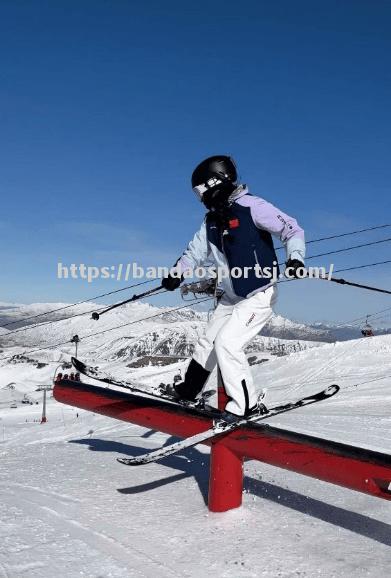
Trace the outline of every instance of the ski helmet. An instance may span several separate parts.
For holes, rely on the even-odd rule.
[[[218,199],[220,203],[224,197],[227,199],[237,186],[237,181],[238,177],[236,167],[234,161],[231,157],[223,155],[215,155],[204,160],[197,166],[193,172],[191,181],[193,189],[199,199],[209,208]]]

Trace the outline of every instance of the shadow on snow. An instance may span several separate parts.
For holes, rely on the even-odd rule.
[[[332,505],[273,484],[245,476],[244,481],[244,489],[251,494],[336,526],[350,531],[388,546],[391,546],[391,526],[384,522],[374,519],[362,514],[350,511],[341,507]],[[156,489],[165,485],[191,477],[195,479],[205,502],[207,504],[209,469],[209,455],[201,453],[195,448],[189,448],[184,451],[164,458],[160,461],[164,466],[183,472],[163,479],[157,480],[126,488],[119,488],[117,491],[123,494],[136,494]],[[87,445],[93,451],[117,453],[121,456],[136,456],[145,453],[146,449],[115,441],[92,438],[78,439],[69,442]],[[179,439],[173,436],[168,438],[164,445],[169,445]],[[139,437],[146,438],[151,437],[156,431],[151,430]]]

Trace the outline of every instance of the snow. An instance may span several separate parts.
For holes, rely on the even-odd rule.
[[[0,361],[0,447],[1,465],[0,488],[0,578],[51,578],[56,575],[67,578],[178,577],[218,576],[222,578],[363,577],[388,576],[391,562],[391,503],[254,461],[246,462],[243,507],[224,514],[211,514],[207,509],[209,449],[201,445],[148,466],[129,468],[116,463],[115,457],[141,454],[173,440],[170,436],[59,404],[49,394],[46,424],[40,424],[42,392],[35,391],[38,386],[50,382],[56,368],[74,349],[69,345],[29,355],[36,361],[49,363],[40,369],[32,363]],[[266,403],[306,394],[332,383],[339,383],[342,392],[330,400],[271,419],[271,424],[391,453],[391,335],[331,344],[323,344],[279,358],[263,352],[268,361],[251,367],[258,386],[267,389]],[[175,332],[174,348],[185,333],[193,339],[202,328],[203,319],[179,318],[173,323],[157,319],[141,328],[131,326],[82,344],[80,358],[96,363],[120,377],[133,376],[153,386],[172,375],[185,365],[184,361],[161,367],[126,368],[127,359],[115,356],[121,347],[157,331],[157,342],[166,337],[168,326]],[[36,345],[42,339],[61,341],[66,334],[87,333],[85,322],[78,319],[61,321],[60,336],[49,325],[30,332],[29,345]],[[7,356],[26,348],[22,341],[6,343],[1,343]],[[149,307],[133,310],[133,319],[151,313]],[[39,401],[40,405],[21,405],[24,394]],[[101,322],[99,329],[120,323],[119,318]],[[17,399],[17,408],[10,408],[11,399]],[[129,310],[121,322],[129,321]]]

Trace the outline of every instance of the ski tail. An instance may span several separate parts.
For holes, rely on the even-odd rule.
[[[185,408],[196,408],[201,410],[205,408],[209,399],[215,394],[215,391],[209,390],[204,392],[193,402],[185,400],[179,400],[175,396],[165,395],[152,391],[146,389],[144,384],[134,381],[117,380],[96,367],[86,365],[86,364],[72,356],[71,360],[74,367],[78,372],[88,377],[106,384],[126,389],[136,394],[141,394],[150,398],[168,401]]]

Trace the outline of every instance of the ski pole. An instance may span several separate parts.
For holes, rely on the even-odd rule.
[[[292,281],[311,278],[312,279],[319,279],[336,283],[355,287],[367,290],[369,290],[386,294],[391,294],[391,290],[384,289],[353,282],[341,278],[331,277],[331,270],[326,276],[312,277],[305,275],[304,277],[296,278],[291,277],[283,281],[279,281],[279,283],[288,281]]]
[[[163,288],[161,285],[150,290],[140,294],[135,294],[130,298],[121,302],[115,304],[107,308],[99,313],[93,312],[91,318],[98,321],[101,315],[127,303],[135,301],[147,296],[152,295],[156,293]]]
[[[319,277],[320,279],[346,285],[373,291],[387,294],[391,294],[391,290],[388,290],[365,285],[348,281],[342,278],[329,277]]]

